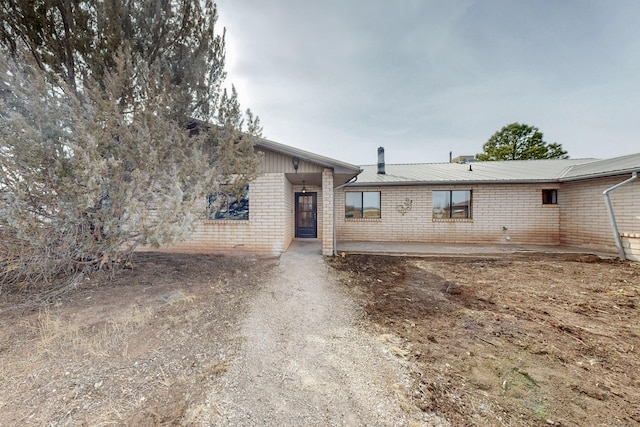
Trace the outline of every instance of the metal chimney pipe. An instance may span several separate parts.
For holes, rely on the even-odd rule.
[[[377,173],[380,174],[385,174],[385,165],[384,152],[384,148],[379,146],[378,151],[378,169]]]

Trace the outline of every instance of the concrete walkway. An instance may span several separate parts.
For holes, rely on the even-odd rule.
[[[338,254],[344,253],[349,254],[371,254],[401,256],[433,256],[456,257],[484,257],[493,258],[529,256],[533,254],[571,254],[594,255],[603,258],[617,258],[616,253],[606,253],[594,251],[584,248],[550,245],[530,245],[508,244],[497,245],[475,244],[449,244],[402,242],[338,242],[337,247]]]

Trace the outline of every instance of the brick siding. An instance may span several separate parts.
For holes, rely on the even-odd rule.
[[[559,222],[559,205],[542,205],[542,189],[557,188],[557,185],[545,185],[513,184],[507,185],[401,186],[367,187],[350,187],[346,191],[381,191],[381,219],[345,219],[345,189],[339,190],[336,197],[336,217],[338,240],[345,241],[397,241],[439,243],[502,243],[543,244],[556,245],[560,243]],[[472,219],[440,220],[432,220],[432,194],[433,190],[472,190]],[[410,205],[410,210],[405,209]]]
[[[209,220],[198,223],[192,235],[184,241],[161,249],[161,251],[180,252],[205,253],[254,252],[269,254],[278,254],[286,250],[292,239],[291,225],[292,221],[292,186],[283,173],[267,173],[262,175],[250,184],[250,208],[248,221],[228,220]]]
[[[603,191],[629,178],[628,174],[615,177],[563,183],[561,193],[557,196],[562,205],[560,220],[560,239],[562,244],[591,248],[595,250],[616,251],[615,238],[607,210]],[[619,232],[623,235],[629,235],[640,234],[640,179],[619,188],[609,193]]]
[[[616,246],[603,195],[604,190],[628,178],[623,176],[609,178],[550,184],[519,184],[485,185],[352,187],[339,190],[336,196],[336,218],[338,241],[398,241],[436,243],[467,243],[565,245],[582,247],[604,252],[616,253]],[[640,181],[635,181],[610,193],[618,225],[629,258],[640,257]],[[435,190],[472,190],[472,220],[432,220],[431,194]],[[345,219],[345,191],[381,191],[381,219]],[[542,189],[558,189],[558,204],[542,205]]]
[[[603,195],[604,190],[627,179],[628,175],[607,178],[548,184],[531,184],[387,186],[348,187],[335,191],[335,218],[333,218],[334,206],[333,171],[302,161],[298,172],[294,172],[290,157],[266,152],[261,174],[250,186],[250,212],[248,221],[204,221],[196,225],[195,230],[186,241],[159,250],[164,251],[211,253],[257,252],[268,254],[279,254],[287,249],[295,235],[295,216],[294,193],[302,191],[302,186],[292,184],[284,173],[321,174],[322,186],[306,185],[307,192],[317,192],[317,235],[322,244],[322,254],[332,255],[334,220],[339,241],[384,241],[407,242],[564,245],[583,247],[598,251],[616,253],[616,246]],[[610,196],[628,259],[640,259],[640,179],[613,191]],[[432,216],[432,192],[438,190],[472,190],[472,219],[434,220]],[[381,219],[345,218],[345,191],[379,191],[381,195]],[[542,189],[557,189],[558,204],[542,205]]]

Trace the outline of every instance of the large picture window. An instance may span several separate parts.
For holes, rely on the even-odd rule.
[[[345,192],[345,218],[381,218],[380,199],[380,192],[350,192]]]
[[[440,191],[432,191],[432,205],[433,219],[472,219],[471,190],[462,190]]]
[[[208,217],[212,220],[249,220],[249,187],[247,186],[237,195],[232,192],[225,192],[223,188],[222,190],[216,194],[212,194],[207,197],[208,207],[209,213]]]

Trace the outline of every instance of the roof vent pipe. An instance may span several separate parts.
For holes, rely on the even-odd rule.
[[[384,152],[384,148],[379,146],[378,151],[378,169],[377,173],[380,174],[385,174],[385,165]]]

